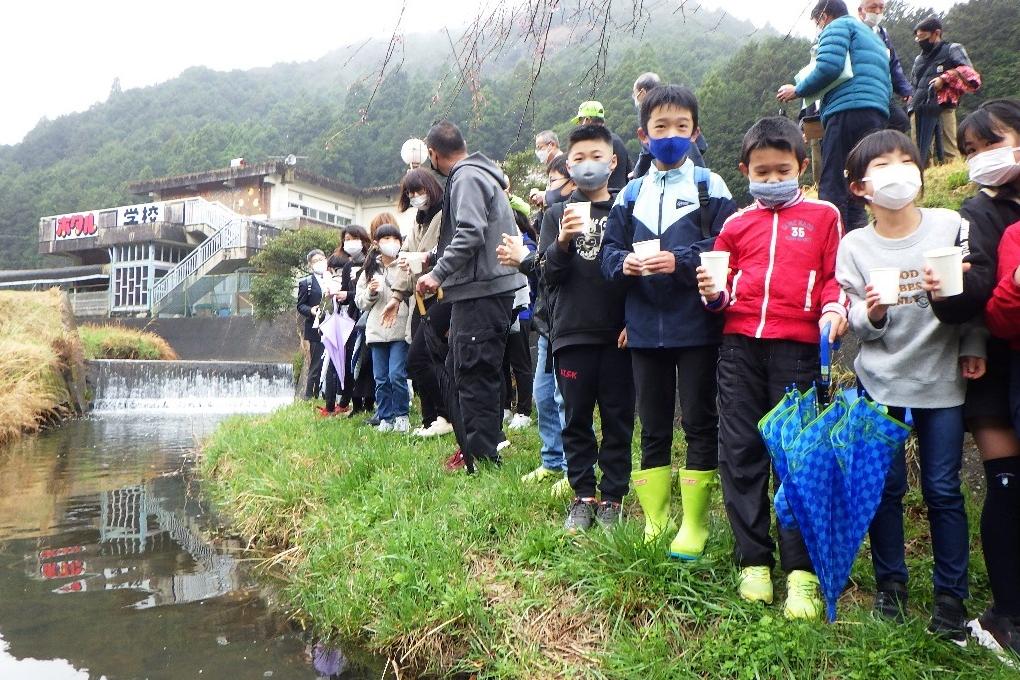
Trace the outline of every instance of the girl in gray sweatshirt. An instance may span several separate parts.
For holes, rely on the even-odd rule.
[[[960,481],[964,429],[962,407],[968,378],[977,378],[984,373],[984,329],[944,325],[935,316],[922,285],[926,251],[956,245],[966,240],[967,223],[953,210],[919,208],[914,204],[922,185],[919,154],[913,143],[901,132],[883,131],[867,136],[849,155],[846,169],[851,191],[871,203],[874,222],[845,236],[838,250],[836,276],[851,300],[849,324],[862,343],[854,365],[860,386],[901,421],[910,408],[918,440],[923,496],[927,506],[934,554],[934,605],[929,630],[958,644],[966,644],[964,600],[968,597],[968,527]],[[904,452],[900,450],[890,466],[880,505],[869,530],[877,590],[874,610],[880,615],[902,622],[906,607],[907,570],[905,561],[902,500],[907,486]],[[873,269],[894,267],[899,273],[899,295],[895,305],[880,304],[880,293],[871,285]]]

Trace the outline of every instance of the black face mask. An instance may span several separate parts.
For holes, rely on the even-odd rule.
[[[917,42],[923,53],[928,54],[935,48],[936,44],[932,39],[928,38]]]

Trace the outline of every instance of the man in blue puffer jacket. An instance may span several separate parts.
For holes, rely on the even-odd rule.
[[[865,24],[850,16],[844,0],[820,0],[810,15],[820,30],[815,68],[796,85],[786,84],[779,89],[777,96],[781,101],[790,101],[796,98],[814,99],[821,95],[821,117],[824,128],[822,144],[822,167],[819,185],[819,198],[831,202],[839,208],[847,230],[863,226],[868,222],[864,206],[850,195],[844,171],[847,156],[856,144],[870,133],[887,127],[892,90],[889,51],[878,36]],[[853,72],[852,77],[842,81],[848,58]]]

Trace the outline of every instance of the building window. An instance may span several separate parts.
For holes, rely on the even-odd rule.
[[[117,210],[106,210],[108,211],[103,211],[98,214],[98,226],[101,228],[117,227]]]

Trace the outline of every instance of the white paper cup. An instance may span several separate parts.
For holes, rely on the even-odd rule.
[[[963,290],[962,248],[958,246],[953,246],[927,251],[923,254],[927,264],[931,268],[935,278],[940,281],[940,288],[937,293],[937,297],[951,297],[961,294]]]
[[[874,268],[869,271],[869,284],[880,294],[879,303],[883,305],[895,305],[899,302],[900,282],[900,270],[897,268]]]
[[[409,267],[410,273],[414,275],[420,275],[423,270],[424,262],[427,256],[427,253],[404,253],[403,255]]]
[[[728,277],[730,252],[724,251],[700,252],[701,263],[712,281],[714,290],[718,292],[724,291]]]
[[[632,247],[635,254],[640,258],[644,259],[654,255],[660,252],[660,239],[650,239],[644,241],[634,242]],[[642,275],[647,276],[652,275],[652,272],[646,272]]]
[[[579,215],[584,222],[584,230],[590,233],[593,229],[593,223],[590,216],[591,208],[591,202],[575,202],[567,205],[565,210],[570,210],[572,214]]]

